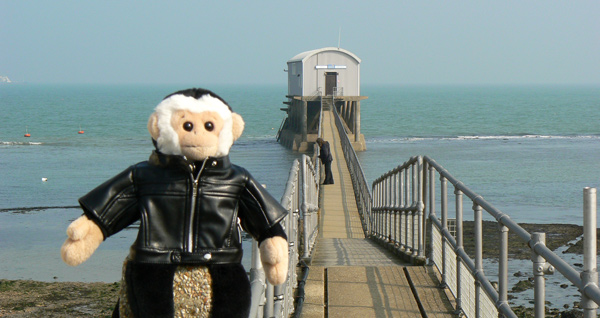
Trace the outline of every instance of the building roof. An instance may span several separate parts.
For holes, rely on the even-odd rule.
[[[335,47],[325,47],[327,48],[323,48],[304,52],[301,53],[288,60],[288,64],[290,62],[294,62],[301,61],[303,62],[312,56],[316,54],[329,51],[333,51],[342,52],[348,55],[353,58],[354,58],[360,65],[361,61],[356,55],[351,52],[344,49],[339,48]]]

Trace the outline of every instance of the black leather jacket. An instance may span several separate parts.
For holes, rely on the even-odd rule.
[[[98,224],[106,238],[140,219],[139,235],[131,248],[130,259],[138,262],[166,264],[215,264],[240,263],[242,256],[240,225],[258,241],[272,236],[273,230],[288,212],[243,168],[231,164],[229,157],[209,158],[201,162],[190,163],[180,156],[172,156],[154,152],[149,160],[132,166],[82,197],[79,201],[86,215]]]

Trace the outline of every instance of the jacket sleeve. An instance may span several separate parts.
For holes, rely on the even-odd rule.
[[[79,199],[79,202],[86,216],[95,222],[101,229],[106,238],[116,233],[135,222],[140,218],[136,190],[133,180],[134,176],[135,166],[132,166],[94,189]]]
[[[273,236],[280,236],[285,237],[285,233],[281,231],[279,223],[287,214],[287,210],[260,185],[252,176],[248,174],[248,180],[240,198],[239,215],[242,227],[256,239],[260,241]]]
[[[319,154],[320,159],[324,162],[332,161],[332,158],[330,150],[329,143],[325,142],[321,148],[320,151],[320,156]]]

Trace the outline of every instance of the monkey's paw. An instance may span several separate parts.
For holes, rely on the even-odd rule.
[[[67,229],[67,235],[68,237],[62,246],[61,251],[61,257],[65,263],[71,266],[76,266],[87,260],[94,252],[102,242],[104,238],[103,234],[100,228],[92,221],[88,217],[84,215],[72,222]]]
[[[260,245],[261,259],[264,269],[266,277],[272,285],[279,285],[285,282],[288,268],[288,243],[284,238],[277,236],[270,238],[263,241]]]

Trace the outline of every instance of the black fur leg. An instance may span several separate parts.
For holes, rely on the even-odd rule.
[[[213,284],[213,296],[212,317],[234,317],[247,318],[249,315],[251,300],[250,284],[246,272],[241,264],[232,264],[230,265],[214,265],[210,267]]]
[[[135,317],[151,317],[162,318],[173,317],[174,313],[173,294],[172,287],[174,274],[176,265],[152,264],[145,264],[130,262],[127,265],[126,280],[127,278],[129,304]]]
[[[119,307],[119,302],[120,304],[119,300],[118,300],[113,312],[112,317],[113,318],[120,318]]]

